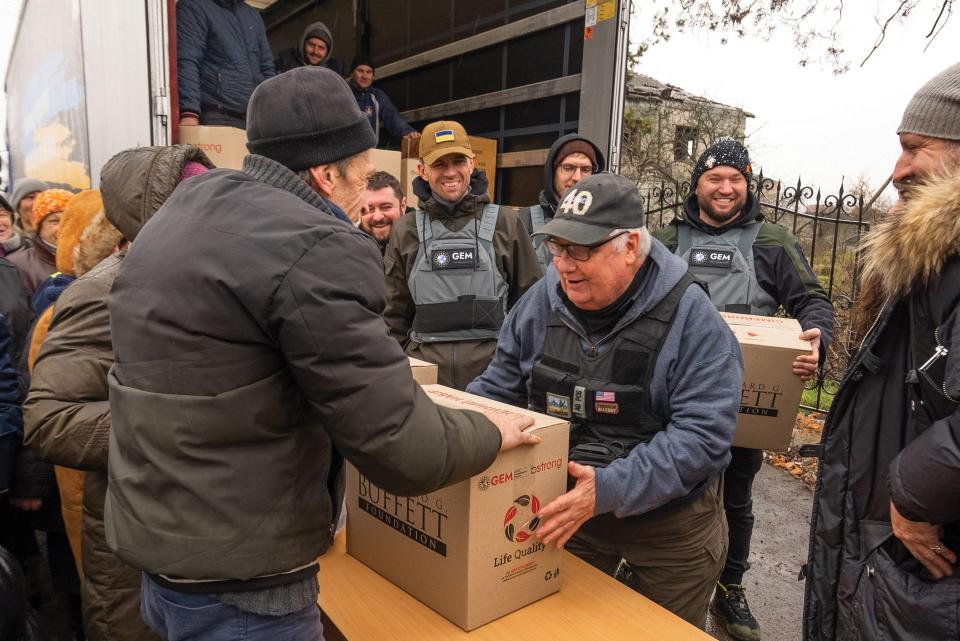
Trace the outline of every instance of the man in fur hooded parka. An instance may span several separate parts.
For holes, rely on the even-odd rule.
[[[902,149],[893,176],[901,198],[897,205],[865,238],[858,308],[858,335],[865,338],[850,364],[823,430],[820,468],[813,508],[804,611],[804,641],[831,641],[871,639],[926,641],[960,638],[960,573],[956,564],[960,546],[960,214],[960,63],[948,68],[921,88],[909,103],[898,132]]]

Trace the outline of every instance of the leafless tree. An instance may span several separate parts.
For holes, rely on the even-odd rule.
[[[849,69],[848,54],[841,44],[838,28],[844,14],[844,0],[643,0],[644,12],[654,11],[649,32],[632,52],[637,59],[651,46],[670,39],[673,33],[702,29],[718,33],[723,43],[730,37],[743,37],[749,33],[767,38],[778,30],[788,30],[793,37],[799,56],[798,62],[802,67],[814,61],[829,65],[835,73],[843,73]],[[929,20],[930,27],[925,37],[928,46],[933,42],[951,18],[955,0],[890,0],[877,8],[875,17],[877,35],[874,43],[859,65],[865,64],[884,41],[888,32],[894,24],[912,19]],[[634,12],[641,4],[635,0]]]

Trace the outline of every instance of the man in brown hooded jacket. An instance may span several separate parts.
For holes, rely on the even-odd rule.
[[[104,535],[103,508],[107,482],[108,439],[110,426],[107,373],[114,361],[107,301],[108,294],[125,256],[123,252],[107,258],[72,284],[58,299],[51,324],[34,366],[30,392],[24,404],[26,443],[45,459],[62,466],[86,471],[83,484],[82,568],[83,572],[82,595],[84,626],[88,641],[130,641],[156,638],[140,618],[140,572],[122,562],[107,547]],[[123,151],[106,163],[100,179],[106,217],[121,231],[126,242],[132,242],[143,225],[179,184],[180,178],[214,166],[200,150],[182,144],[174,147],[147,147]]]

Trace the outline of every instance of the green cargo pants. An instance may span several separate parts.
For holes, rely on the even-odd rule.
[[[607,574],[614,575],[623,558],[632,571],[629,584],[635,590],[695,626],[704,629],[710,599],[724,562],[727,544],[727,530],[719,479],[711,482],[702,495],[688,504],[662,515],[618,519],[611,515],[602,515],[585,523],[565,546],[567,550]]]

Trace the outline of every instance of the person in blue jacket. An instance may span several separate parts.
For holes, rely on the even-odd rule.
[[[726,555],[727,539],[720,480],[728,461],[739,406],[743,367],[740,346],[699,283],[687,273],[687,266],[646,231],[642,203],[633,183],[620,175],[600,173],[586,177],[565,193],[554,218],[539,230],[554,257],[552,268],[511,309],[500,331],[495,357],[484,373],[466,387],[469,392],[571,421],[568,492],[539,510],[537,533],[544,544],[566,545],[567,550],[612,576],[624,559],[631,569],[628,585],[695,626],[705,627],[709,600]]]
[[[360,108],[367,116],[375,135],[379,138],[382,124],[382,129],[395,138],[419,138],[421,134],[405,121],[394,104],[384,91],[372,86],[375,78],[375,66],[371,58],[364,56],[357,56],[353,61],[349,83]]]
[[[179,94],[180,126],[219,125],[245,128],[247,103],[253,91],[262,81],[275,75],[275,69],[263,22],[259,12],[240,0],[179,0],[176,9],[177,46],[177,71]]]

